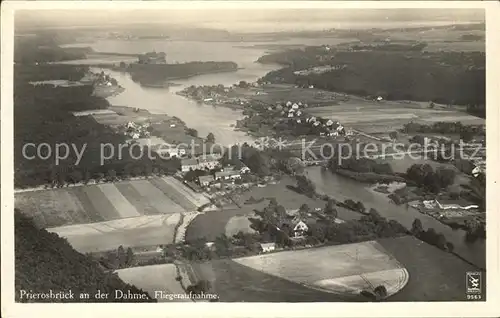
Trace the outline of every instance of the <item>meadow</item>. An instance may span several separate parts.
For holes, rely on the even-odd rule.
[[[125,181],[92,185],[17,193],[15,197],[15,205],[28,216],[32,217],[37,226],[47,228],[76,224],[100,222],[126,218],[131,218],[150,215],[166,215],[194,210],[209,201],[204,196],[193,191],[171,177],[154,177],[144,180]]]
[[[324,247],[294,251],[288,251],[234,259],[234,261],[244,266],[306,286],[345,296],[358,297],[361,291],[372,289],[382,284],[387,288],[388,295],[393,295],[405,286],[408,279],[408,274],[404,268],[375,241]]]

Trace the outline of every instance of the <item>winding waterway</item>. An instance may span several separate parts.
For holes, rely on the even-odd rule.
[[[176,80],[177,87],[163,88],[145,88],[132,81],[128,74],[112,71],[108,72],[126,89],[123,93],[108,100],[114,105],[144,108],[153,113],[164,113],[181,118],[190,127],[198,130],[200,136],[206,136],[209,132],[213,133],[219,143],[226,145],[251,141],[252,137],[231,127],[242,116],[241,112],[223,107],[216,107],[197,103],[174,93],[190,85],[214,85],[218,84],[231,85],[241,80],[254,81],[271,70],[276,69],[276,66],[265,66],[254,62],[259,56],[264,54],[264,50],[236,48],[236,44],[226,43],[222,44],[218,43],[200,44],[201,42],[192,47],[201,50],[188,49],[185,56],[192,60],[228,60],[236,62],[242,69],[235,72],[203,75],[183,80]],[[310,167],[306,170],[309,177],[316,185],[318,191],[330,195],[338,200],[352,199],[362,201],[367,208],[375,208],[383,217],[396,220],[410,229],[415,218],[420,218],[425,229],[432,227],[438,232],[442,233],[455,246],[455,253],[472,263],[483,268],[486,268],[485,251],[485,241],[479,240],[474,243],[465,243],[465,230],[454,230],[431,217],[420,213],[411,207],[407,209],[403,206],[398,206],[389,202],[387,196],[372,191],[363,184],[354,181],[322,170],[318,167]],[[123,52],[131,46],[129,42],[102,45],[94,47],[97,51],[108,51]],[[174,51],[173,56],[179,56],[181,51]],[[162,47],[151,47],[161,52]],[[142,47],[138,52],[149,50]],[[117,48],[117,44],[126,46]]]

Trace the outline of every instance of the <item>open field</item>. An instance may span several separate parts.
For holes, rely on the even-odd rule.
[[[176,265],[172,264],[163,264],[159,265],[155,265],[122,269],[115,271],[124,282],[137,286],[147,292],[155,299],[155,292],[159,291],[163,291],[164,294],[171,294],[172,297],[175,294],[185,294],[185,292],[182,288],[179,282],[174,279],[178,276],[177,272]],[[178,301],[191,302],[189,299],[174,299],[170,300],[166,297],[157,297],[158,302]]]
[[[248,219],[250,217],[256,217],[255,215],[249,214],[251,215],[239,216],[234,216],[230,218],[226,225],[225,230],[225,234],[229,237],[231,237],[241,231],[245,233],[254,233],[255,231],[250,227],[251,223]]]
[[[241,301],[252,302],[309,302],[364,301],[364,298],[352,296],[341,284],[359,288],[360,276],[355,274],[361,271],[374,271],[372,275],[363,276],[376,285],[386,281],[398,287],[408,279],[404,287],[387,299],[387,301],[442,301],[465,300],[465,272],[477,270],[451,253],[444,252],[413,237],[403,237],[392,239],[385,239],[369,242],[289,252],[280,252],[231,260],[216,260],[209,262],[191,264],[199,279],[208,279],[223,302],[237,302]],[[407,272],[403,281],[398,279],[400,273],[398,268],[404,268]],[[336,294],[320,287],[333,288],[346,294]],[[260,257],[270,258],[268,263],[250,259]],[[310,281],[316,281],[319,288],[306,284]],[[357,261],[354,251],[356,245],[359,245]],[[310,253],[311,260],[299,253]],[[243,262],[251,263],[254,268],[240,264]],[[301,265],[308,266],[306,270],[300,270]],[[306,281],[305,285],[292,281]],[[373,263],[370,255],[375,255]],[[363,262],[368,257],[371,262]],[[320,263],[316,257],[322,257]],[[327,257],[334,257],[329,262]],[[289,279],[281,278],[289,275]],[[341,253],[347,249],[347,254]],[[273,273],[262,272],[266,270]],[[344,278],[338,277],[345,274]],[[382,269],[388,267],[387,271]]]
[[[87,253],[114,250],[121,245],[125,248],[129,247],[150,246],[165,244],[170,244],[174,242],[175,228],[181,218],[180,212],[169,215],[162,215],[144,216],[96,223],[80,224],[50,228],[46,230],[67,239],[74,249],[82,253]]]
[[[379,244],[396,258],[407,270],[410,278],[406,287],[392,297],[387,300],[392,301],[466,301],[465,275],[467,271],[477,271],[477,268],[463,261],[454,255],[443,251],[435,247],[425,243],[413,237],[407,237],[377,240]],[[485,278],[483,273],[483,287],[485,291]],[[485,300],[485,292],[483,292],[483,300]]]
[[[266,103],[275,104],[278,100],[282,103],[287,101],[296,102],[301,102],[304,104],[315,105],[329,104],[334,103],[341,98],[342,94],[310,88],[299,88],[289,84],[269,84],[257,89],[250,89],[254,95],[250,97],[254,100],[258,100]],[[256,95],[257,91],[264,92],[260,95]],[[243,98],[245,94],[238,94]]]
[[[452,122],[459,121],[467,125],[472,125],[485,124],[485,120],[481,118],[475,117],[455,110],[435,109],[429,109],[416,103],[411,103],[388,101],[376,102],[359,99],[356,101],[341,103],[334,105],[310,108],[305,111],[309,114],[338,121],[348,127],[363,131],[368,133],[383,132],[388,132],[402,128],[403,125],[411,121],[429,124],[438,121],[447,121]]]
[[[233,259],[239,264],[312,288],[316,288],[337,294],[350,295],[357,297],[362,290],[373,288],[382,284],[387,288],[388,295],[394,294],[404,287],[408,279],[408,273],[392,256],[388,255],[378,243],[374,241],[350,244],[276,253]]]
[[[196,210],[197,207],[209,201],[205,197],[196,193],[170,177],[157,178],[155,177],[147,180],[121,181],[120,182],[55,189],[17,193],[15,197],[15,205],[24,213],[33,218],[36,224],[41,227],[56,227],[66,225],[107,221],[124,218],[132,218],[144,215],[162,215]]]

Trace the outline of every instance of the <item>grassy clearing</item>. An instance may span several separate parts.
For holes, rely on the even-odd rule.
[[[85,213],[84,208],[76,196],[72,195],[68,190],[62,189],[53,189],[53,190],[30,192],[16,194],[15,199],[15,203],[16,207],[20,208],[23,213],[33,218],[36,225],[41,227],[54,226],[79,222],[89,222],[93,219]]]
[[[382,247],[373,241],[361,243],[284,252],[233,259],[238,263],[271,275],[316,288],[321,288],[333,293],[348,293],[357,295],[361,290],[376,286],[383,282],[389,292],[395,293],[403,287],[407,279],[405,271],[395,259],[383,251]],[[373,283],[370,279],[374,279]]]
[[[218,295],[221,302],[325,302],[344,301],[348,299],[337,295],[316,290],[255,270],[239,264],[231,260],[224,259],[203,263],[194,263],[192,266],[198,277],[208,280],[213,287],[214,291]],[[362,299],[354,299],[353,301],[358,300]]]
[[[254,233],[255,231],[250,227],[251,223],[248,219],[248,217],[256,217],[251,215],[249,216],[235,216],[230,218],[227,223],[225,229],[225,234],[230,237],[231,237],[241,231],[245,233]]]
[[[476,271],[477,269],[453,255],[421,241],[413,237],[404,237],[393,239],[383,239],[378,241],[381,246],[395,257],[408,270],[410,278],[407,285],[398,293],[389,299],[389,301],[462,301],[466,300],[465,276],[466,271]],[[485,281],[483,278],[483,288],[485,288]],[[482,294],[484,300],[485,293]]]

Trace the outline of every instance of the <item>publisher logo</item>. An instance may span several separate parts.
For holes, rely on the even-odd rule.
[[[481,292],[481,287],[482,279],[481,272],[467,272],[466,275],[466,290],[467,294],[480,294]]]

